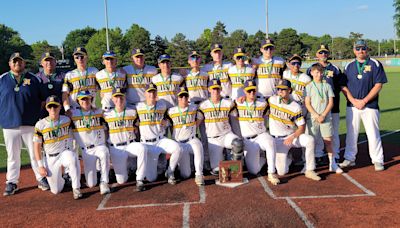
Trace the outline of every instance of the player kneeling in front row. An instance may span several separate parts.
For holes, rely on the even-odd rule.
[[[243,154],[243,140],[233,133],[229,121],[229,116],[236,116],[234,109],[235,105],[233,101],[229,99],[225,99],[221,97],[221,82],[217,79],[213,79],[209,81],[209,91],[211,98],[202,102],[199,107],[200,114],[203,114],[206,127],[206,132],[208,139],[208,147],[210,155],[210,159],[212,174],[218,175],[219,171],[219,162],[223,160],[223,152],[224,148],[231,149],[234,160],[240,160]]]
[[[110,189],[108,185],[109,179],[109,173],[110,161],[109,150],[106,144],[105,127],[105,123],[102,110],[92,108],[92,102],[93,98],[90,91],[80,91],[77,95],[77,101],[81,108],[79,109],[72,110],[73,132],[74,136],[82,151],[82,155],[84,166],[84,171],[86,179],[86,183],[89,188],[96,186],[97,182],[97,174],[96,163],[99,159],[101,176],[99,185],[101,195],[110,193]]]
[[[291,87],[291,82],[283,78],[276,87],[278,95],[274,95],[268,99],[270,107],[269,124],[270,133],[275,138],[276,152],[276,167],[278,175],[285,175],[288,171],[291,160],[288,156],[289,149],[293,147],[299,148],[304,147],[305,149],[305,169],[303,169],[307,178],[318,181],[321,179],[315,171],[315,161],[314,152],[315,146],[314,139],[312,136],[304,134],[305,130],[305,121],[302,112],[301,106],[296,102],[290,99]]]
[[[180,156],[182,150],[178,143],[173,140],[164,137],[166,120],[165,117],[167,110],[167,103],[163,100],[157,100],[157,88],[155,84],[151,83],[145,87],[145,96],[146,100],[137,104],[137,110],[139,118],[139,126],[141,141],[149,149],[148,160],[148,164],[146,172],[146,177],[149,182],[157,180],[157,166],[160,154],[163,153],[171,154],[168,168],[165,174],[168,179],[168,183],[172,185],[176,185],[176,180],[174,174],[175,169],[178,164]]]
[[[255,175],[260,171],[265,162],[266,161],[260,162],[260,149],[266,152],[266,156],[268,164],[268,180],[274,185],[278,185],[280,181],[275,173],[276,172],[275,165],[275,154],[276,156],[274,140],[266,131],[264,116],[265,118],[268,104],[263,100],[257,100],[256,82],[253,80],[247,80],[244,84],[245,99],[243,103],[237,102],[238,116],[241,132],[244,139],[244,147],[245,161],[249,172]]]
[[[35,157],[39,167],[39,172],[43,177],[47,177],[48,182],[50,187],[50,191],[54,194],[60,193],[63,189],[65,182],[62,177],[61,166],[68,169],[72,181],[73,195],[74,200],[82,197],[80,190],[80,165],[76,153],[72,151],[72,143],[71,122],[69,118],[63,115],[59,115],[61,106],[59,98],[53,95],[47,98],[45,107],[49,114],[49,116],[37,122],[35,126],[34,143],[34,147]],[[42,156],[42,147],[45,153],[45,158],[43,163]]]
[[[114,88],[112,91],[112,100],[115,106],[116,107],[104,113],[104,118],[107,123],[109,136],[108,141],[111,159],[115,174],[117,183],[122,184],[128,180],[128,156],[137,157],[136,184],[136,191],[144,191],[145,187],[143,181],[145,177],[145,173],[147,161],[147,147],[141,143],[135,141],[136,136],[134,132],[134,125],[137,118],[137,110],[126,107],[126,102],[125,91],[120,88]]]
[[[203,161],[204,159],[202,142],[196,137],[197,128],[200,124],[201,120],[196,121],[197,113],[197,105],[193,104],[189,105],[189,95],[188,91],[186,87],[181,87],[177,95],[178,97],[178,106],[173,107],[168,110],[168,116],[173,125],[173,131],[172,135],[173,139],[177,141],[181,145],[182,151],[179,161],[179,165],[180,173],[183,178],[189,178],[191,174],[190,157],[190,153],[194,154],[195,177],[195,183],[200,186],[204,185],[203,170]]]

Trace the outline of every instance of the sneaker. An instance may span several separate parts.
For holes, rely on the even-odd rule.
[[[219,176],[219,168],[215,168],[211,170],[210,173],[211,175],[215,176]]]
[[[277,185],[281,182],[280,181],[276,174],[272,173],[269,173],[268,176],[268,181],[271,182],[272,185]]]
[[[381,163],[378,162],[374,163],[375,172],[376,171],[383,171],[384,169],[384,165]]]
[[[76,200],[82,198],[82,192],[81,194],[80,189],[73,189],[72,193],[73,191],[73,198]]]
[[[50,190],[50,186],[49,185],[46,177],[42,178],[42,179],[38,181],[38,188],[42,190],[43,191],[45,191]]]
[[[142,180],[137,180],[136,183],[136,191],[138,192],[145,191],[146,189]]]
[[[329,171],[332,172],[336,172],[334,173],[339,174],[343,173],[343,170],[338,166],[336,162],[331,162],[333,163],[329,165]]]
[[[100,188],[100,194],[103,195],[108,194],[110,193],[110,189],[107,183],[103,182],[101,182],[99,186]]]
[[[321,179],[316,172],[312,170],[309,170],[305,172],[305,177],[306,177],[313,180],[318,181],[322,180]]]
[[[168,170],[165,174],[165,175],[168,179],[168,183],[171,185],[175,185],[176,184],[176,180],[173,172],[168,172]]]
[[[345,160],[343,162],[338,165],[342,168],[345,168],[355,166],[355,161]]]
[[[205,184],[204,180],[203,175],[196,175],[195,177],[195,181],[196,185],[201,186],[205,185]]]
[[[3,192],[3,196],[7,196],[14,195],[15,193],[18,189],[17,185],[13,183],[7,183],[5,189],[4,194]]]

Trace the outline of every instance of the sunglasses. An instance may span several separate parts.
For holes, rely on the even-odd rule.
[[[245,56],[238,56],[237,55],[236,60],[245,60],[248,58]]]
[[[184,94],[186,95],[180,95],[177,97],[181,99],[186,98],[187,100],[188,96],[188,95]]]
[[[330,53],[326,51],[320,51],[319,54],[326,54],[326,55]]]
[[[82,98],[79,100],[88,101],[91,99],[88,97],[83,97],[85,98]]]
[[[111,61],[115,58],[107,57],[103,59],[107,61]]]
[[[277,91],[287,91],[289,89],[285,88],[277,88]]]
[[[264,47],[264,51],[265,49],[266,51],[270,49],[270,50],[274,50],[274,47],[272,46],[267,46],[269,47]]]
[[[291,62],[290,64],[293,66],[301,66],[301,63],[299,62]]]
[[[192,61],[200,59],[200,56],[190,56],[190,60],[194,60]]]
[[[48,109],[52,109],[52,108],[56,109],[60,106],[53,104],[51,104],[47,106]]]
[[[247,90],[247,93],[255,93],[257,91],[254,89],[250,89],[252,90]]]
[[[76,58],[74,59],[81,60],[85,58],[83,55],[79,55],[74,57]]]
[[[366,51],[367,49],[367,47],[356,47],[356,49],[355,47],[356,51],[360,51],[361,50]]]

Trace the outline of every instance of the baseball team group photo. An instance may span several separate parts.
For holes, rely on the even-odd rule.
[[[267,226],[280,227],[352,225],[378,226],[383,215],[388,226],[397,224],[395,205],[389,206],[382,193],[397,188],[400,153],[398,120],[400,107],[397,97],[399,81],[400,61],[397,57],[396,40],[372,40],[361,33],[351,32],[349,38],[335,37],[329,35],[313,36],[289,28],[270,34],[262,32],[251,35],[240,29],[228,34],[223,23],[219,21],[213,29],[205,29],[201,37],[193,42],[180,33],[169,41],[159,35],[150,40],[150,32],[135,23],[123,35],[120,28],[108,28],[107,0],[104,0],[106,28],[98,30],[88,27],[70,32],[60,48],[41,41],[31,45],[30,49],[13,29],[1,24],[0,32],[10,41],[1,41],[0,110],[0,170],[3,181],[3,208],[34,208],[37,213],[46,208],[57,208],[56,202],[81,211],[81,218],[89,218],[96,208],[99,213],[111,211],[116,220],[125,212],[139,213],[129,222],[118,220],[118,226],[139,225],[141,216],[151,226]],[[369,214],[345,214],[346,206],[354,211],[374,210],[373,204],[379,209],[365,221],[351,219]],[[50,227],[64,220],[52,210],[53,217],[44,223]],[[76,214],[72,210],[67,212],[70,225],[78,226]],[[324,209],[325,215],[344,216],[342,222],[322,219]],[[8,217],[5,223],[12,226],[28,224]],[[147,213],[163,215],[159,222],[146,217]],[[94,223],[109,226],[106,216]],[[240,220],[249,212],[249,220]],[[397,196],[386,195],[395,201]],[[229,213],[230,207],[238,208]]]

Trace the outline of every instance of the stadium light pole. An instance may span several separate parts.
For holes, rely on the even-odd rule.
[[[270,37],[269,36],[268,31],[268,0],[266,0],[266,38]]]
[[[108,25],[108,13],[107,4],[107,0],[104,0],[105,10],[105,16],[106,32],[106,39],[107,51],[109,51],[110,50],[109,43]]]

